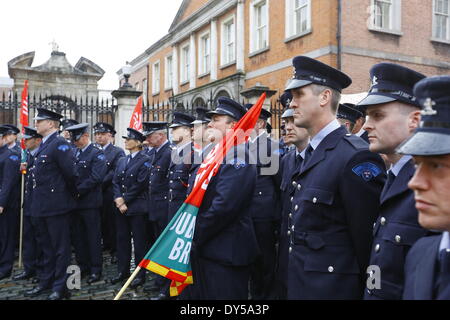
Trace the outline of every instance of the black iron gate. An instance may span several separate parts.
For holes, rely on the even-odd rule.
[[[113,98],[110,99],[78,98],[73,99],[65,96],[56,95],[45,97],[37,97],[33,96],[28,98],[29,120],[30,126],[34,126],[33,120],[37,112],[37,108],[44,108],[54,111],[63,115],[65,119],[73,119],[81,123],[88,123],[91,129],[96,122],[105,122],[114,126],[115,114],[117,107]],[[19,126],[21,100],[16,93],[7,97],[4,93],[0,100],[0,124],[11,124]]]

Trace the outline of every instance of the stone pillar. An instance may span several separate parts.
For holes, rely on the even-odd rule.
[[[218,46],[217,25],[217,18],[216,20],[215,18],[211,20],[211,49],[210,76],[211,81],[213,81],[217,80],[218,72]]]
[[[115,145],[124,148],[124,139],[121,137],[127,135],[127,129],[130,123],[131,117],[137,102],[137,98],[143,93],[140,91],[135,91],[134,88],[128,88],[122,87],[112,92],[112,96],[117,100],[117,104],[118,108],[115,114],[115,129],[117,133],[115,141]]]
[[[271,106],[270,103],[270,98],[278,92],[275,90],[271,90],[269,87],[258,85],[255,86],[241,91],[240,94],[247,99],[248,103],[250,103],[255,104],[263,93],[265,92],[266,94],[266,99],[264,103],[263,108],[269,111]]]
[[[245,0],[238,0],[237,8],[236,23],[236,65],[237,71],[245,72],[245,29],[244,10],[244,6]]]
[[[173,94],[176,95],[178,94],[179,85],[178,74],[178,68],[179,64],[178,59],[178,45],[176,44],[173,46],[172,65],[173,82],[172,84]]]
[[[197,56],[196,50],[196,46],[195,35],[193,32],[190,36],[190,44],[189,48],[190,54],[190,89],[194,89],[196,86],[197,71],[196,64],[196,54]]]

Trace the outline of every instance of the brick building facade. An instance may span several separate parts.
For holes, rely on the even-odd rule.
[[[179,9],[167,35],[147,49],[143,54],[131,61],[133,68],[130,83],[146,93],[146,104],[165,102],[211,106],[218,96],[226,95],[242,101],[241,91],[254,87],[263,86],[275,91],[274,100],[279,96],[292,76],[292,57],[304,54],[340,69],[352,77],[353,83],[343,94],[354,94],[366,91],[370,87],[369,70],[373,64],[383,61],[399,63],[429,75],[450,74],[450,2],[441,0],[239,0],[184,0]]]

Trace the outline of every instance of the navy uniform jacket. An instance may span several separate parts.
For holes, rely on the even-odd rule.
[[[168,210],[168,201],[169,181],[167,177],[169,165],[170,165],[172,148],[168,141],[163,147],[155,153],[150,171],[149,186],[150,199],[149,200],[149,221],[160,221],[167,224]]]
[[[423,237],[416,242],[407,255],[405,266],[405,282],[403,294],[403,300],[431,300],[436,298],[434,291],[437,275],[438,254],[442,235]],[[447,287],[445,291],[440,298],[450,300],[450,287]]]
[[[117,167],[118,161],[120,158],[125,157],[125,154],[124,150],[118,147],[111,144],[109,144],[107,148],[103,150],[106,159],[107,171],[105,176],[103,180],[103,191],[107,190],[112,189],[112,183],[115,171]]]
[[[282,159],[280,164],[281,182],[280,188],[281,192],[281,219],[279,237],[278,262],[278,268],[277,273],[284,286],[287,286],[288,251],[291,232],[289,226],[290,224],[288,219],[291,212],[291,198],[294,196],[295,188],[292,183],[292,178],[300,172],[300,167],[296,167],[295,161],[296,157],[296,148],[287,153]]]
[[[31,212],[30,211],[31,207],[32,193],[33,189],[32,172],[34,169],[34,161],[35,159],[29,151],[27,151],[27,162],[26,173],[24,179],[25,186],[24,191],[23,211],[25,216],[31,216]]]
[[[19,204],[20,192],[20,154],[18,154],[5,145],[0,148],[0,207],[12,209],[17,209]]]
[[[251,216],[254,221],[280,221],[280,193],[279,186],[281,182],[280,170],[277,168],[271,168],[270,171],[271,175],[265,175],[263,170],[270,168],[272,164],[279,167],[280,163],[280,157],[277,150],[272,150],[275,143],[269,138],[267,134],[263,134],[253,142],[248,143],[249,151],[252,157],[256,159],[257,175],[257,179],[255,191],[253,195],[251,210]],[[271,162],[272,158],[275,161]]]
[[[100,208],[102,205],[102,183],[105,176],[107,168],[105,156],[102,150],[95,146],[91,143],[86,150],[81,153],[76,161],[76,165],[78,177],[77,182],[77,189],[79,197],[77,203],[77,209],[91,209]]]
[[[193,144],[189,143],[178,152],[175,148],[173,152],[178,154],[172,156],[173,158],[170,164],[168,173],[169,187],[168,200],[169,198],[168,211],[168,217],[169,221],[173,218],[180,207],[187,197],[187,190],[189,182],[189,174],[193,160]]]
[[[408,183],[413,176],[415,171],[413,160],[409,160],[403,167],[387,192],[383,193],[381,199],[380,214],[374,226],[374,237],[371,254],[370,265],[376,265],[380,267],[381,273],[381,289],[376,289],[372,290],[366,289],[365,295],[365,299],[381,299],[398,300],[402,298],[404,275],[404,265],[407,253],[414,243],[420,238],[426,235],[428,231],[422,228],[418,223],[418,213],[415,207],[414,192],[408,188]]]
[[[77,205],[76,201],[77,193],[76,184],[77,176],[75,164],[75,157],[72,148],[66,140],[55,133],[53,133],[45,143],[41,143],[40,147],[35,157],[32,174],[33,186],[31,210],[33,217],[48,217],[67,213],[75,209]]]
[[[119,159],[113,180],[114,200],[122,196],[128,209],[124,215],[146,215],[148,211],[148,190],[149,174],[151,165],[149,161],[149,157],[144,154],[141,150],[127,165],[128,157],[123,157]]]
[[[251,218],[251,203],[256,184],[256,166],[249,164],[243,159],[238,158],[230,164],[222,164],[217,173],[211,180],[208,186],[197,216],[192,247],[193,254],[220,264],[230,266],[247,266],[251,264],[259,253],[256,239]],[[246,145],[239,145],[238,148],[246,148]],[[243,150],[246,154],[248,160],[248,150]]]
[[[366,269],[369,262],[373,225],[379,213],[379,199],[385,180],[385,166],[380,156],[369,151],[367,143],[358,137],[347,134],[346,128],[340,127],[325,137],[318,146],[294,180],[296,189],[294,194],[291,208],[292,222],[290,226],[293,245],[289,248],[288,283],[288,299],[362,299],[366,280]]]

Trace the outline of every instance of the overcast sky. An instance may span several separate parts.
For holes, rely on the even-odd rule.
[[[126,61],[130,61],[145,51],[148,47],[166,34],[183,0],[40,0],[7,0],[0,3],[0,77],[8,77],[7,65],[8,61],[24,53],[35,51],[35,57],[32,67],[45,63],[49,59],[52,49],[51,43],[54,39],[59,46],[59,51],[65,52],[69,62],[73,67],[82,56],[92,61],[107,72],[99,83],[99,89],[113,90],[118,88],[118,79],[116,72],[124,65]]]

